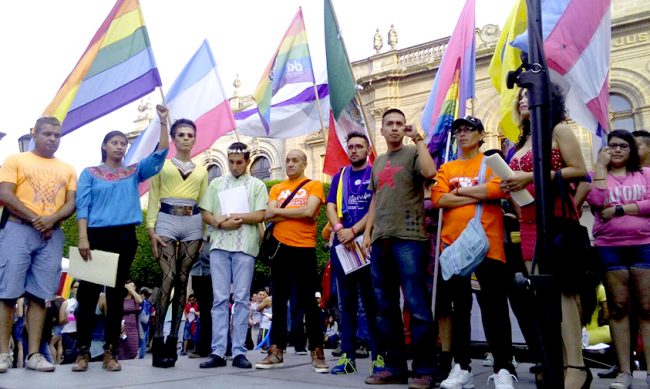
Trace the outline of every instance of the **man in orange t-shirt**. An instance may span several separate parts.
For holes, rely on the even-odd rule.
[[[283,366],[283,355],[287,340],[287,303],[291,294],[292,287],[296,287],[298,310],[304,310],[312,361],[312,366],[317,373],[329,373],[329,368],[324,359],[323,346],[323,333],[319,321],[319,311],[314,296],[319,283],[316,267],[316,235],[317,225],[316,220],[320,207],[325,201],[322,182],[309,180],[303,175],[307,164],[307,156],[301,150],[292,150],[286,155],[285,168],[288,179],[272,187],[269,196],[269,201],[264,220],[275,223],[273,235],[279,242],[279,248],[271,263],[271,279],[274,297],[273,320],[270,337],[271,344],[267,357],[254,366],[260,369],[269,369]],[[305,181],[307,181],[284,208],[281,207],[287,198]]]

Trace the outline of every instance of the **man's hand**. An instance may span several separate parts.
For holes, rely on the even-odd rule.
[[[87,238],[80,238],[79,241],[78,246],[79,252],[81,256],[84,261],[92,260],[89,242]]]
[[[369,233],[364,233],[361,248],[363,253],[365,257],[370,257],[371,251],[371,238]]]
[[[159,247],[163,248],[167,246],[167,245],[158,234],[156,234],[154,229],[149,229],[149,235],[152,248],[152,252],[155,258],[159,258],[160,254]]]
[[[241,218],[231,218],[221,223],[220,222],[219,228],[223,230],[234,230],[239,228],[244,224],[244,220]]]
[[[336,234],[337,238],[341,244],[346,244],[346,248],[348,243],[354,240],[355,236],[355,234],[353,233],[351,228],[340,228]]]
[[[43,240],[47,241],[48,240],[52,237],[53,233],[53,230],[47,230],[43,232],[42,231],[41,235],[43,239]]]
[[[34,221],[33,221],[32,225],[38,232],[43,233],[48,230],[52,230],[57,220],[54,217],[50,216],[40,216]]]
[[[601,212],[601,216],[603,220],[608,221],[612,219],[614,217],[615,213],[615,207],[606,207],[608,208],[604,208]]]

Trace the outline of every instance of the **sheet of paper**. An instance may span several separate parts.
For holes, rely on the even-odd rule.
[[[84,261],[79,252],[78,247],[69,246],[69,259],[70,263],[68,272],[73,278],[111,287],[115,287],[119,254],[97,250],[91,250],[91,254],[92,260]]]
[[[221,214],[236,213],[249,213],[250,211],[248,200],[248,194],[245,186],[241,186],[229,189],[219,193],[219,198],[221,209]]]
[[[361,247],[363,236],[360,236],[355,239],[355,245],[354,250],[347,250],[343,244],[335,246],[336,253],[346,275],[370,264],[370,259],[364,256]]]
[[[503,180],[507,179],[515,175],[514,171],[508,166],[501,156],[497,154],[494,154],[489,156],[485,157],[485,162],[488,167]],[[523,189],[523,190],[512,192],[510,194],[513,200],[520,206],[524,206],[532,203],[534,199],[527,190]]]

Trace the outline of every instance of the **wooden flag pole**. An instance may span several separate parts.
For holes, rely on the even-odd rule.
[[[327,149],[327,136],[325,133],[325,127],[323,115],[320,103],[319,92],[316,84],[314,81],[313,86],[314,91],[315,95],[315,98],[317,105],[321,127],[321,130],[324,142],[325,149]]]

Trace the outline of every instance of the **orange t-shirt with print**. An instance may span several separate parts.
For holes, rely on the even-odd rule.
[[[273,232],[273,236],[280,242],[289,246],[296,247],[316,247],[317,217],[320,207],[319,206],[315,214],[314,218],[288,219],[276,223]],[[313,180],[301,187],[292,200],[285,208],[295,208],[306,207],[309,196],[314,196],[318,198],[322,205],[325,201],[324,192],[322,183],[318,181]],[[277,201],[277,207],[279,208],[300,183],[306,179],[304,177],[294,180],[289,179],[273,186],[269,194],[269,201]]]
[[[506,194],[500,190],[500,179],[486,166],[485,182],[487,186],[487,193],[489,200],[483,203],[483,209],[481,222],[487,236],[490,246],[486,257],[505,262],[503,218],[499,199],[505,198]],[[431,196],[433,202],[437,206],[440,199],[445,193],[450,193],[459,187],[468,187],[478,185],[478,177],[483,156],[480,152],[475,158],[467,160],[457,160],[443,164],[438,171],[435,184],[432,189]],[[448,245],[454,242],[466,227],[475,214],[476,204],[471,204],[453,208],[445,208],[443,212],[443,223],[441,239],[444,244]]]

